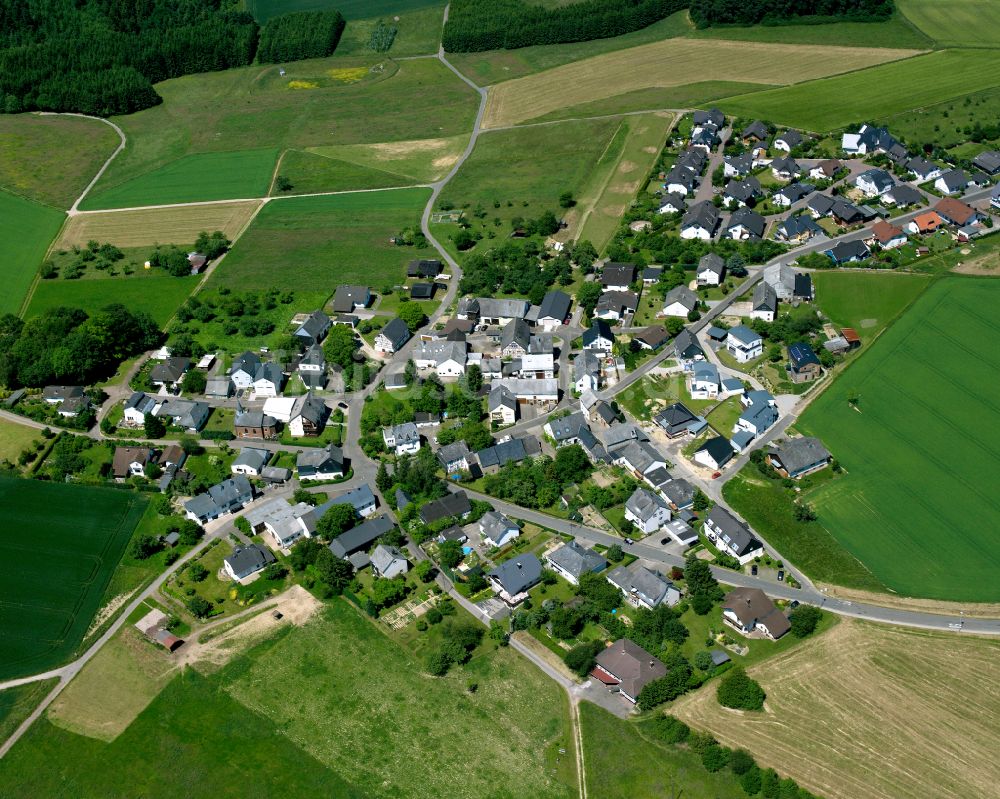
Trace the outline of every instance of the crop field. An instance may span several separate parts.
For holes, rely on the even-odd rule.
[[[79,645],[102,598],[107,583],[145,507],[146,499],[130,492],[52,484],[36,481],[0,479],[0,496],[5,522],[0,540],[0,553],[8,567],[0,584],[0,679],[43,671],[66,660]]]
[[[414,658],[346,603],[340,600],[319,617],[252,659],[237,679],[225,687],[229,695],[281,729],[284,736],[339,775],[350,776],[368,796],[391,790],[393,796],[502,797],[575,797],[577,788],[552,779],[550,757],[560,743],[570,752],[561,758],[572,761],[567,702],[560,688],[536,668],[506,648],[479,657],[439,679],[428,677]],[[464,690],[470,679],[479,683],[474,695]]]
[[[688,750],[656,743],[643,734],[649,723],[620,720],[601,708],[585,701],[578,704],[584,744],[588,794],[603,799],[632,799],[675,796],[687,799],[745,799],[746,795],[728,768],[714,774],[705,770],[698,755]]]
[[[157,244],[192,244],[201,232],[220,230],[232,240],[250,220],[260,205],[259,201],[168,208],[80,214],[70,218],[62,230],[54,248],[65,249],[74,246],[85,246],[91,240],[113,244],[121,248],[149,246]]]
[[[88,208],[162,202],[163,182],[179,168],[167,166],[192,154],[223,153],[214,173],[190,175],[195,184],[184,199],[236,199],[266,195],[275,161],[266,152],[333,145],[443,138],[469,133],[478,106],[475,92],[435,58],[394,63],[372,54],[364,58],[332,58],[288,63],[282,77],[277,65],[257,66],[178,78],[156,85],[165,102],[155,107],[116,120],[127,134],[130,145],[117,157],[95,188]],[[291,84],[316,87],[293,89]],[[221,190],[227,183],[233,187],[225,193]],[[249,177],[242,177],[244,168],[250,169]],[[355,79],[359,69],[364,77]]]
[[[85,210],[115,208],[234,199],[246,199],[266,196],[278,154],[277,148],[255,150],[203,153],[189,155],[115,186],[96,189],[80,206]]]
[[[0,188],[61,209],[68,209],[118,145],[119,137],[110,126],[93,119],[62,115],[0,114]]]
[[[912,24],[943,47],[980,47],[995,48],[1000,47],[1000,3],[995,0],[950,0],[945,4],[935,3],[931,0],[898,0],[898,8]]]
[[[47,250],[65,217],[63,213],[54,209],[0,190],[0,241],[4,242],[4,257],[0,267],[0,277],[5,288],[0,295],[0,313],[18,313],[33,282]]]
[[[261,287],[332,293],[338,284],[356,282],[377,287],[402,280],[405,275],[405,264],[423,251],[391,244],[389,239],[405,228],[417,226],[430,191],[425,189],[406,189],[393,191],[296,198],[272,202],[264,207],[209,280],[209,286],[237,289]]]
[[[675,39],[643,45],[623,51],[597,56],[491,87],[483,127],[503,127],[544,115],[558,109],[612,97],[627,91],[684,85],[699,81],[712,80],[783,84],[810,80],[912,56],[915,50],[797,45],[747,42],[735,47],[726,41]]]
[[[166,323],[199,282],[200,276],[173,277],[169,276],[151,276],[140,279],[75,280],[51,280],[39,281],[32,296],[26,312],[26,318],[36,316],[54,307],[63,306],[77,307],[89,312],[93,312],[113,303],[120,303],[134,311],[148,311],[161,326]]]
[[[275,784],[290,796],[334,796],[345,799],[360,799],[364,795],[287,739],[271,722],[250,711],[228,696],[217,683],[189,669],[173,680],[127,729],[111,743],[69,732],[42,717],[0,763],[0,782],[9,796],[83,797],[142,796],[151,799],[168,799],[179,796],[203,799],[214,797],[264,799]],[[253,766],[253,779],[247,783],[247,763]]]
[[[622,128],[615,141],[621,140],[621,150],[609,148],[593,167],[593,177],[601,182],[599,192],[595,194],[591,203],[580,211],[580,220],[574,228],[574,238],[591,241],[600,252],[620,225],[622,215],[643,186],[665,142],[668,131],[674,123],[674,115],[666,113],[624,117],[621,121]]]
[[[711,686],[678,700],[670,712],[698,729],[710,731],[723,745],[747,747],[763,765],[774,767],[814,793],[829,799],[923,799],[931,794],[937,799],[996,796],[1000,765],[994,755],[1000,742],[1000,641],[974,636],[962,636],[889,627],[845,619],[828,633],[748,670],[768,694],[763,713],[737,712],[720,707]]]
[[[809,495],[822,524],[887,586],[901,595],[960,601],[998,601],[1000,586],[993,577],[1000,563],[1000,543],[994,533],[1000,523],[1000,506],[994,488],[1000,462],[1000,428],[989,422],[1000,408],[983,377],[1000,369],[1000,355],[993,346],[1000,324],[989,311],[1000,296],[1000,284],[988,278],[957,278],[938,281],[807,409],[797,426],[806,433],[819,436],[844,466],[847,475]],[[859,398],[856,409],[847,400],[855,394]]]
[[[925,290],[931,285],[931,280],[923,275],[885,272],[873,273],[854,273],[831,270],[812,273],[815,289],[816,303],[837,327],[853,327],[866,344],[883,330]]]
[[[994,88],[1000,83],[1000,61],[991,50],[945,50],[803,84],[720,100],[718,106],[728,114],[767,118],[777,124],[794,126],[820,132],[838,129],[870,117],[874,108],[882,118],[932,105],[967,94]]]

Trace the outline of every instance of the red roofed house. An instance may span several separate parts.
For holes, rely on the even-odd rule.
[[[866,241],[869,245],[876,243],[884,249],[893,249],[905,245],[908,240],[905,232],[901,229],[883,220],[880,220],[874,224]]]
[[[942,219],[949,223],[959,227],[963,227],[970,224],[978,219],[978,211],[954,198],[944,198],[935,205],[934,209]]]

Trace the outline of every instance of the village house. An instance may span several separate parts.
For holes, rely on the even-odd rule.
[[[461,472],[467,472],[469,469],[469,456],[472,454],[464,440],[460,440],[441,447],[436,454],[437,459],[447,475],[454,474]]]
[[[185,513],[188,518],[200,524],[204,524],[225,515],[241,509],[253,500],[253,489],[247,478],[241,475],[237,475],[210,487],[207,492],[198,495],[184,503]]]
[[[261,571],[276,560],[271,552],[257,544],[250,544],[245,547],[237,547],[231,555],[224,558],[224,570],[233,581],[241,581]]]
[[[661,575],[641,565],[638,560],[626,566],[618,566],[606,575],[607,581],[621,591],[627,603],[633,607],[653,610],[660,605],[665,604],[672,607],[679,603],[682,594],[671,582]]]
[[[655,351],[660,349],[670,338],[669,332],[661,325],[652,325],[632,334],[632,339],[643,349]]]
[[[582,412],[579,411],[556,419],[551,418],[543,427],[544,432],[554,443],[558,447],[580,443],[580,431],[587,426],[587,422]]]
[[[546,332],[551,332],[568,321],[572,301],[569,295],[559,290],[551,290],[545,294],[539,308],[537,323],[538,328]]]
[[[306,318],[294,332],[292,335],[310,345],[314,345],[320,343],[327,335],[332,325],[332,321],[329,316],[319,309],[309,314]]]
[[[350,314],[356,310],[368,307],[372,301],[371,291],[367,286],[353,285],[339,285],[335,292],[333,302],[333,309],[336,314]]]
[[[467,344],[463,341],[440,340],[421,344],[412,351],[412,358],[417,368],[422,369],[432,368],[439,377],[445,378],[449,377],[454,378],[464,375],[467,364]]]
[[[288,429],[293,437],[314,437],[320,435],[325,425],[329,411],[323,400],[313,395],[310,390],[304,395],[294,398],[288,417]]]
[[[714,364],[707,362],[694,364],[691,374],[689,392],[692,400],[701,400],[714,399],[719,395],[721,379],[718,369]]]
[[[608,352],[612,351],[615,341],[615,337],[611,330],[610,324],[603,320],[594,320],[589,328],[583,331],[582,342],[584,349],[589,350],[598,350]]]
[[[735,453],[729,440],[722,436],[716,436],[706,440],[694,453],[692,457],[694,461],[714,471],[720,470],[731,460]]]
[[[394,353],[400,350],[409,339],[411,335],[408,327],[405,322],[397,317],[388,322],[375,337],[374,344],[376,350],[386,353]]]
[[[187,358],[174,356],[161,361],[152,368],[149,374],[149,381],[153,385],[172,389],[179,385],[191,365],[191,360]]]
[[[685,327],[676,337],[674,343],[674,354],[678,362],[682,367],[684,371],[691,371],[695,363],[705,359],[705,354],[695,335]]]
[[[522,438],[513,437],[476,452],[474,456],[480,470],[484,474],[494,474],[508,463],[518,463],[528,457],[539,454],[541,450],[540,443],[533,437],[529,436]]]
[[[798,177],[802,171],[800,166],[793,158],[785,156],[774,159],[770,164],[773,177],[779,180],[792,180]]]
[[[541,581],[542,571],[542,564],[532,552],[518,555],[502,563],[488,573],[487,577],[494,591],[501,600],[510,607],[514,607],[528,598],[528,591]]]
[[[608,562],[605,558],[590,548],[584,547],[575,541],[571,541],[549,552],[546,556],[546,562],[550,569],[573,585],[578,585],[581,577],[588,573],[599,573],[607,568]]]
[[[356,568],[369,562],[367,558],[359,559],[351,557],[359,553],[366,553],[377,540],[392,531],[396,524],[387,516],[381,515],[367,520],[334,538],[328,548],[337,557],[350,560]]]
[[[726,595],[722,603],[723,620],[732,628],[744,635],[749,635],[758,632],[775,641],[790,630],[789,620],[759,588],[735,588]]]
[[[723,202],[728,203],[732,207],[734,206],[741,207],[745,205],[750,201],[762,196],[762,191],[759,181],[754,176],[749,176],[740,181],[731,180],[726,185],[723,192]]]
[[[769,392],[762,390],[746,390],[741,397],[741,403],[744,409],[734,426],[734,432],[743,431],[750,433],[754,437],[758,437],[768,430],[778,419],[778,413],[776,401]]]
[[[377,510],[378,502],[371,488],[367,483],[362,485],[339,496],[332,498],[317,508],[316,513],[317,518],[321,518],[329,508],[336,504],[350,504],[359,518],[372,516]]]
[[[441,272],[443,266],[441,260],[431,259],[416,259],[410,261],[407,266],[407,278],[417,278],[432,279],[437,277]]]
[[[262,470],[267,464],[272,454],[268,450],[251,447],[243,447],[229,468],[233,474],[238,474],[256,477],[260,475]]]
[[[332,443],[323,448],[312,448],[298,453],[296,460],[296,468],[300,480],[334,480],[342,478],[345,473],[345,461],[342,449]]]
[[[928,211],[918,215],[906,225],[906,230],[912,234],[927,234],[935,232],[937,229],[944,225],[944,221],[936,211]]]
[[[127,447],[119,446],[115,448],[112,463],[112,476],[119,480],[134,476],[144,476],[147,464],[155,462],[155,451],[148,447]]]
[[[628,639],[619,639],[597,655],[594,676],[608,687],[611,691],[619,693],[632,704],[636,704],[641,691],[648,683],[666,676],[667,670],[662,662]]]
[[[406,574],[409,569],[409,562],[403,553],[396,547],[383,544],[379,544],[372,553],[371,558],[372,570],[376,577],[387,579],[392,579]]]
[[[767,461],[783,478],[798,479],[806,475],[824,468],[832,462],[832,456],[819,439],[812,437],[800,437],[786,441],[772,449],[767,455]]]
[[[855,183],[856,187],[867,197],[876,197],[884,194],[893,188],[895,182],[890,174],[882,169],[874,168],[865,171],[856,178]]]
[[[948,197],[941,200],[934,206],[934,209],[943,220],[949,224],[959,227],[963,227],[971,224],[975,222],[979,219],[979,214],[975,209],[956,199]]]
[[[789,372],[792,382],[799,383],[815,380],[822,375],[822,366],[815,352],[806,344],[797,341],[788,347],[789,359]]]
[[[726,349],[739,363],[745,363],[755,359],[763,354],[763,340],[761,336],[748,327],[742,324],[729,330],[726,339]]]
[[[719,255],[715,253],[708,253],[700,258],[696,271],[697,282],[699,286],[718,286],[723,280],[725,272],[725,260]]]
[[[793,150],[801,145],[804,139],[801,133],[793,129],[789,129],[775,137],[772,145],[774,149],[790,153]]]
[[[922,193],[913,187],[905,184],[898,184],[881,197],[881,201],[885,204],[901,208],[913,205],[922,205],[924,202],[924,197]]]
[[[659,495],[643,488],[637,488],[625,503],[624,518],[633,523],[637,529],[644,535],[649,535],[664,526],[671,518],[671,511]]]
[[[599,298],[594,311],[594,317],[605,320],[620,321],[628,315],[635,313],[639,302],[639,296],[631,291],[619,291],[614,290],[604,292]]]
[[[750,315],[751,319],[759,319],[766,322],[773,322],[777,312],[778,299],[775,290],[768,284],[762,281],[755,285],[752,299],[752,303]]]
[[[809,172],[809,177],[815,180],[832,180],[838,171],[843,168],[842,162],[836,159],[826,159],[815,165]]]
[[[493,548],[502,548],[520,536],[520,528],[503,514],[492,510],[485,513],[481,518],[479,524],[480,533],[484,543]]]
[[[740,208],[731,215],[727,224],[724,237],[729,239],[741,241],[762,239],[766,228],[767,222],[763,216],[747,208]]]
[[[669,439],[677,438],[690,432],[692,426],[699,418],[683,404],[678,402],[670,405],[656,415],[653,420],[656,425],[665,432]]]
[[[717,505],[711,511],[705,520],[703,527],[704,533],[715,546],[725,553],[737,559],[743,565],[763,554],[763,544],[755,538],[748,528],[738,520],[727,510],[721,506]]]
[[[687,319],[689,313],[698,307],[698,296],[685,285],[678,285],[665,294],[662,315]]]
[[[303,502],[292,505],[284,498],[278,497],[266,501],[247,511],[244,516],[254,534],[270,536],[276,548],[287,550],[300,539],[314,537],[316,530],[316,516],[314,507]]]
[[[420,435],[415,422],[405,422],[395,426],[383,428],[382,432],[384,443],[387,449],[392,450],[397,457],[406,454],[412,455],[417,453],[421,448]]]
[[[906,234],[903,230],[888,222],[881,220],[874,224],[866,241],[867,244],[872,245],[877,244],[883,249],[894,249],[905,245],[908,240]]]
[[[684,239],[693,239],[712,240],[719,223],[720,218],[718,209],[710,202],[702,201],[691,206],[685,214],[681,222],[680,231],[680,237]]]
[[[600,283],[605,291],[627,291],[636,280],[637,273],[635,264],[610,262],[604,265],[600,277]]]
[[[269,440],[277,437],[277,419],[261,411],[247,411],[238,406],[234,419],[234,433],[237,439],[254,439]]]
[[[496,386],[491,389],[488,399],[488,411],[491,421],[496,424],[506,425],[515,424],[518,413],[518,404],[516,398],[505,386]]]

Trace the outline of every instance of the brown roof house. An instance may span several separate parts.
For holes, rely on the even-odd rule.
[[[112,474],[117,479],[123,479],[132,476],[143,476],[147,464],[155,461],[155,451],[147,447],[120,447],[115,448],[112,465]]]
[[[597,665],[591,674],[635,705],[642,690],[649,682],[666,676],[667,670],[663,663],[633,642],[627,639],[619,639],[599,654],[596,659]]]
[[[758,632],[773,640],[777,640],[791,628],[787,618],[760,589],[745,587],[735,589],[725,596],[722,604],[723,620],[740,633],[748,635]]]

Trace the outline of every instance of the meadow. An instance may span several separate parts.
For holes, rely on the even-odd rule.
[[[925,275],[887,272],[864,273],[830,270],[813,272],[812,277],[815,289],[816,303],[835,326],[854,328],[866,345],[892,322],[925,290],[931,285],[931,280]]]
[[[262,149],[227,152],[198,153],[184,156],[161,167],[112,187],[94,190],[81,205],[82,210],[106,209],[233,199],[248,199],[266,196],[278,156],[277,148]]]
[[[677,700],[670,712],[698,729],[710,731],[722,744],[748,748],[759,762],[795,779],[800,785],[827,799],[922,799],[931,793],[940,799],[994,796],[1000,775],[995,753],[1000,736],[999,641],[992,639],[896,628],[846,619],[829,632],[748,670],[768,694],[764,713],[730,711],[718,705],[711,686]]]
[[[18,313],[35,279],[40,265],[51,242],[56,235],[65,217],[63,213],[52,208],[0,190],[0,238],[4,243],[4,259],[0,269],[0,278],[6,288],[0,295],[0,313]]]
[[[421,251],[391,244],[389,239],[405,228],[417,226],[429,193],[425,188],[392,191],[283,199],[268,203],[209,279],[208,286],[241,289],[257,286],[332,294],[338,284],[359,283],[378,287],[403,280],[406,262],[420,256]]]
[[[19,454],[25,448],[33,448],[32,444],[42,436],[40,430],[5,419],[0,419],[0,460],[8,460],[15,463]]]
[[[5,741],[30,714],[46,695],[55,685],[58,679],[49,679],[26,684],[0,691],[0,741]]]
[[[340,0],[334,4],[327,0],[244,0],[245,8],[260,22],[264,22],[274,16],[301,11],[325,10],[334,7],[349,21],[370,17],[383,16],[390,16],[440,4],[440,0]]]
[[[277,174],[289,180],[293,187],[285,192],[272,187],[270,193],[276,196],[320,193],[318,192],[403,187],[415,183],[408,177],[313,152],[290,150],[283,153]]]
[[[565,107],[612,97],[627,91],[684,85],[705,80],[715,80],[786,84],[806,81],[912,56],[918,51],[898,49],[835,47],[747,42],[735,47],[727,41],[674,39],[639,46],[618,52],[601,55],[500,84],[490,89],[483,127],[500,127],[519,123]]]
[[[991,345],[1000,326],[987,310],[995,302],[1000,285],[987,278],[955,278],[938,281],[807,409],[796,426],[803,432],[820,437],[843,465],[848,474],[808,495],[823,526],[892,590],[902,595],[960,601],[997,601],[1000,589],[993,577],[1000,562],[1000,547],[993,532],[1000,521],[1000,506],[992,489],[1000,460],[1000,430],[985,421],[1000,410],[982,377],[1000,369],[1000,357]],[[857,395],[857,409],[847,401]]]
[[[733,26],[721,26],[691,31],[691,38],[762,42],[859,47],[922,49],[932,49],[936,37],[933,32],[919,30],[898,12],[886,22],[850,22],[846,21],[823,24],[779,25],[775,26],[759,25],[745,27]]]
[[[994,88],[1000,83],[1000,62],[990,50],[945,50],[792,86],[719,100],[718,105],[726,114],[766,118],[777,124],[795,126],[813,131],[822,132],[838,129],[871,117],[875,108],[881,118],[932,105],[967,94]]]
[[[55,249],[67,249],[73,246],[86,246],[90,240],[113,244],[120,248],[141,247],[162,244],[194,242],[202,231],[213,232],[220,229],[229,239],[234,239],[250,220],[260,206],[260,201],[221,203],[210,205],[79,214],[68,219],[55,245]]]
[[[381,142],[366,144],[321,146],[308,148],[307,152],[339,161],[357,165],[403,177],[406,182],[431,182],[441,179],[452,167],[466,147],[469,137],[467,133],[451,137],[405,141]]]
[[[121,303],[132,311],[148,311],[160,325],[165,325],[199,282],[200,276],[173,277],[169,276],[151,276],[140,279],[74,280],[45,280],[39,281],[32,295],[25,314],[26,318],[36,316],[52,308],[62,306],[78,307],[90,313],[113,303]]]
[[[914,26],[943,47],[1000,47],[1000,3],[995,0],[950,0],[946,4],[936,3],[932,0],[897,0],[897,7]]]
[[[967,143],[970,135],[964,131],[975,124],[991,123],[1000,116],[1000,90],[994,89],[954,98],[945,102],[884,118],[880,121],[889,126],[895,135],[917,146],[931,143],[939,147],[950,148]],[[980,144],[968,143],[982,149],[995,149],[996,144],[985,140]]]
[[[263,196],[267,191],[275,158],[265,166],[266,152],[335,145],[438,138],[469,134],[478,104],[475,92],[436,59],[395,62],[371,54],[366,57],[337,57],[286,64],[284,77],[276,64],[188,76],[163,82],[156,87],[164,100],[163,104],[116,120],[127,134],[130,145],[115,160],[95,188],[87,208],[161,202],[170,164],[193,154],[218,153],[221,161],[214,173],[189,176],[201,189],[187,191],[186,199],[197,200]],[[252,171],[248,178],[241,177],[244,167]],[[220,188],[226,184],[233,186],[226,194]],[[292,84],[316,87],[293,89]]]
[[[444,4],[437,0],[432,0],[432,4],[419,7],[381,11],[377,3],[371,8],[359,10],[370,15],[366,18],[349,18],[336,52],[339,56],[371,54],[370,44],[372,32],[380,22],[396,27],[397,31],[387,55],[397,58],[436,53],[439,47],[443,25]]]
[[[0,679],[40,672],[57,665],[69,658],[80,644],[101,601],[104,590],[147,503],[136,493],[12,479],[0,479],[0,499],[4,508],[4,533],[0,541],[0,552],[9,568],[0,586]]]
[[[119,137],[110,126],[93,119],[64,115],[0,114],[0,189],[61,209],[68,209],[119,144]]]

